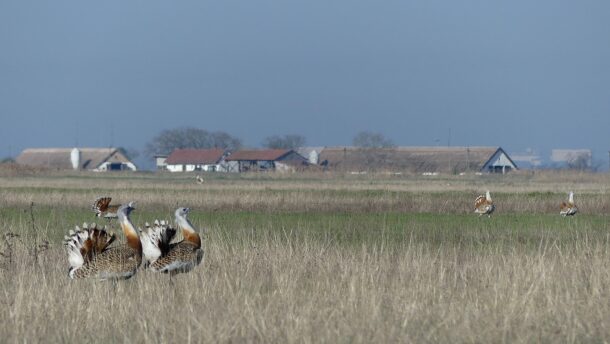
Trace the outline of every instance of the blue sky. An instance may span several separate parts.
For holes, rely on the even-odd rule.
[[[534,148],[546,156],[551,148],[592,148],[597,159],[606,161],[609,143],[610,115],[610,1],[601,0],[567,1],[563,0],[515,1],[464,0],[376,1],[346,0],[273,1],[219,0],[61,1],[5,0],[0,3],[0,156],[16,155],[25,147],[118,146],[140,149],[162,129],[188,126],[225,131],[256,147],[266,135],[301,133],[313,145],[347,145],[359,130],[379,131],[400,145],[445,145],[451,130],[451,145],[500,145],[510,152]]]

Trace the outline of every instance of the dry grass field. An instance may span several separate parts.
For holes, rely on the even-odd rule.
[[[607,215],[610,211],[610,176],[600,174],[543,173],[503,176],[317,175],[278,175],[206,176],[206,182],[199,186],[191,174],[65,174],[54,172],[0,170],[0,342],[128,342],[133,343],[204,342],[331,342],[607,342],[610,335],[610,227]],[[89,205],[98,195],[109,195],[120,202],[137,201],[133,219],[137,226],[156,218],[169,218],[178,205],[192,207],[191,221],[204,231],[205,261],[190,274],[179,275],[171,284],[167,276],[142,271],[129,280],[116,283],[68,279],[66,255],[61,245],[62,236],[76,224],[95,221]],[[491,219],[475,217],[471,208],[475,196],[490,188],[498,211]],[[557,205],[574,189],[581,212],[573,218],[560,218]]]

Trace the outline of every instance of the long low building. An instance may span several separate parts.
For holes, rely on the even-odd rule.
[[[307,159],[302,156],[293,150],[287,149],[268,149],[264,150],[239,150],[229,155],[225,158],[226,164],[226,171],[231,172],[266,171],[295,171],[308,165]]]
[[[16,163],[36,167],[64,170],[112,171],[129,170],[134,171],[137,169],[136,165],[132,162],[117,148],[31,148],[23,150],[16,159]]]
[[[319,156],[320,164],[331,170],[343,171],[398,172],[406,171],[417,173],[440,173],[455,174],[471,172],[496,173],[506,173],[519,168],[501,147],[404,147],[382,148],[338,147],[329,147],[322,150]]]

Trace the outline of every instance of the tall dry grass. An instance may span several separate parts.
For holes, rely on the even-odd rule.
[[[553,204],[561,192],[531,192],[525,180],[498,180],[502,187],[514,189],[496,196],[500,213],[496,218],[476,220],[461,214],[461,192],[404,187],[402,180],[320,179],[324,187],[315,188],[316,180],[291,180],[287,178],[218,179],[201,188],[186,178],[139,176],[125,180],[119,175],[92,178],[82,175],[0,178],[0,234],[15,233],[22,237],[0,239],[0,336],[2,342],[376,342],[603,342],[610,337],[610,267],[610,239],[607,225],[599,226],[604,217],[587,214],[605,208],[585,201],[581,216],[561,222],[546,215],[526,215],[522,199]],[[72,281],[67,278],[67,260],[58,236],[74,224],[90,220],[89,203],[100,193],[108,193],[118,199],[139,201],[139,210],[149,216],[166,214],[178,203],[196,208],[195,225],[208,228],[204,236],[205,259],[202,265],[170,282],[166,276],[140,271],[133,279],[115,284],[90,280]],[[454,212],[454,216],[417,215],[417,212]],[[589,196],[603,203],[604,192],[589,191]],[[591,180],[592,189],[605,190],[605,182]],[[49,250],[32,251],[46,240],[51,241]],[[292,212],[304,212],[306,216],[292,218]],[[9,265],[7,242],[12,245]],[[544,186],[558,181],[539,181]],[[407,212],[386,215],[385,211]]]
[[[206,256],[203,264],[192,273],[180,276],[171,285],[166,277],[142,271],[135,278],[115,285],[91,280],[71,281],[66,277],[65,254],[55,248],[36,264],[32,264],[30,254],[18,252],[18,264],[0,271],[0,326],[3,342],[378,342],[602,342],[610,336],[609,271],[607,264],[610,257],[608,240],[582,240],[568,244],[555,242],[552,237],[543,237],[534,250],[515,243],[510,248],[493,245],[483,248],[435,245],[415,241],[364,243],[358,247],[348,247],[332,241],[314,240],[277,231],[255,235],[245,230],[231,239],[217,231],[211,231],[205,243]]]

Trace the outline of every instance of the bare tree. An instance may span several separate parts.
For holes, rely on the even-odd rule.
[[[592,169],[591,160],[589,156],[585,154],[577,154],[579,155],[572,156],[568,159],[567,164],[568,169],[578,170],[581,171],[590,170]]]
[[[148,156],[152,156],[156,154],[170,154],[174,149],[187,148],[198,148],[202,149],[209,148],[219,148],[232,150],[237,149],[242,145],[241,140],[224,132],[209,132],[203,129],[189,127],[185,128],[166,129],[153,138],[146,146],[145,150]]]
[[[213,132],[209,134],[209,141],[208,146],[211,148],[221,148],[225,149],[234,150],[240,148],[242,144],[241,140],[228,134],[229,133],[218,131],[220,132]]]
[[[300,135],[291,134],[289,135],[285,135],[282,137],[276,135],[267,137],[263,140],[262,145],[267,148],[274,149],[294,149],[303,146],[306,142],[306,138]]]
[[[368,131],[362,131],[357,134],[353,139],[353,145],[357,147],[368,148],[389,148],[395,146],[392,140],[385,137],[380,133],[376,133]]]

